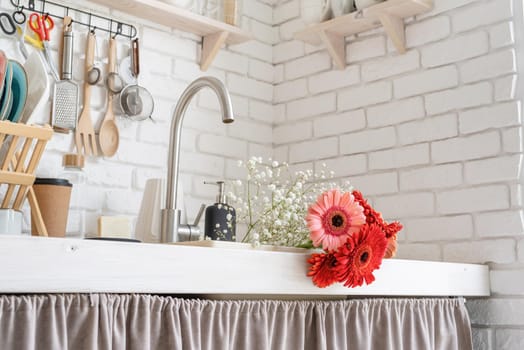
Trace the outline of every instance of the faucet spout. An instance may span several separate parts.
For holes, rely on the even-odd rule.
[[[180,210],[177,209],[177,193],[179,177],[179,169],[180,147],[182,126],[186,110],[193,97],[203,88],[208,87],[212,89],[217,95],[221,109],[223,123],[232,123],[234,119],[231,99],[228,91],[223,83],[215,77],[202,77],[193,81],[183,92],[177,104],[172,118],[170,136],[168,159],[168,165],[166,203],[165,209],[162,210],[161,234],[161,243],[174,242],[178,240],[178,233],[180,222]]]

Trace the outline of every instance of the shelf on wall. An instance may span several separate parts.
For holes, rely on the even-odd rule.
[[[238,44],[252,39],[251,34],[244,31],[238,27],[221,22],[157,0],[91,0],[94,2],[153,22],[202,36],[202,53],[200,65],[201,69],[205,71],[210,65],[223,44]]]
[[[404,18],[414,16],[431,10],[433,6],[433,0],[388,0],[379,4],[367,8],[361,11],[354,12],[334,19],[313,25],[295,33],[294,37],[297,39],[313,45],[325,44],[329,53],[332,57],[337,68],[344,69],[346,65],[345,37],[351,35],[359,33],[382,26],[392,41],[399,53],[403,53],[406,51],[405,44],[405,37]]]

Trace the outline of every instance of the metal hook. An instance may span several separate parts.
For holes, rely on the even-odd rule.
[[[122,33],[122,23],[118,22],[117,25],[117,29],[113,37],[114,40],[118,35]]]

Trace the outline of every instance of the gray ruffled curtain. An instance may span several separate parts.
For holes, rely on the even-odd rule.
[[[60,295],[0,295],[0,350],[51,350],[70,349],[79,350],[130,349],[135,350],[162,349],[205,350],[238,349],[255,350],[259,349],[284,350],[302,349],[321,350],[349,349],[353,350],[467,350],[472,348],[470,323],[463,301],[459,299],[359,299],[343,301],[215,301],[148,295],[82,294]]]

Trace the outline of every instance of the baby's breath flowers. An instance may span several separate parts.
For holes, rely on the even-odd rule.
[[[353,190],[348,181],[341,184],[334,182],[334,172],[328,170],[325,165],[316,173],[310,170],[292,172],[288,164],[279,162],[271,159],[265,161],[260,157],[252,157],[246,162],[239,161],[238,165],[245,168],[247,172],[246,181],[236,180],[232,182],[233,191],[228,194],[232,204],[237,210],[237,223],[244,224],[248,228],[243,240],[243,242],[251,242],[255,245],[264,244],[283,246],[307,246],[311,244],[308,227],[305,219],[307,214],[309,205],[314,202],[321,193],[336,187],[344,192]]]

